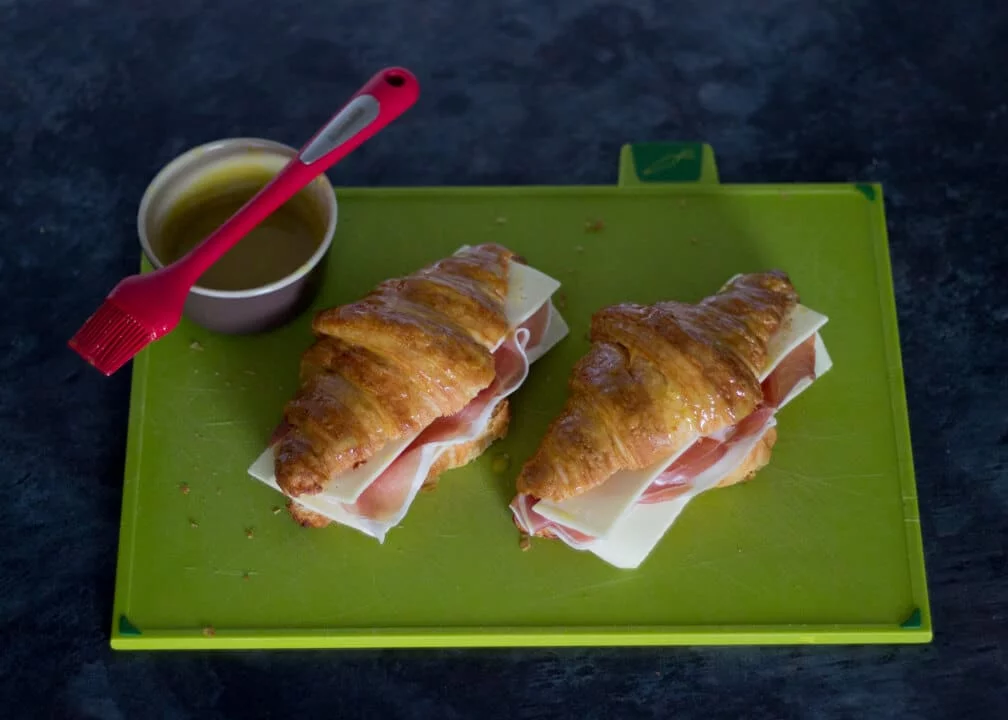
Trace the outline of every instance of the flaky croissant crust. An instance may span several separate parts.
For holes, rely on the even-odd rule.
[[[763,401],[758,376],[765,363],[768,341],[799,300],[787,275],[778,271],[738,276],[724,286],[720,292],[696,304],[661,302],[653,305],[621,304],[602,309],[592,316],[589,352],[576,364],[569,381],[569,396],[562,411],[549,427],[537,451],[523,467],[517,481],[518,491],[557,502],[595,487],[618,471],[645,468],[680,448],[696,435],[710,435],[741,421]]]
[[[499,245],[487,244],[470,248],[405,277],[387,280],[358,302],[318,312],[312,323],[317,342],[303,354],[298,394],[283,409],[287,428],[274,448],[277,484],[290,496],[321,492],[328,479],[366,461],[385,444],[421,430],[438,417],[456,413],[492,382],[495,374],[492,350],[508,332],[505,310],[509,267],[515,254]]]

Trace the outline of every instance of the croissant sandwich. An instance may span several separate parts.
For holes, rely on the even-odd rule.
[[[604,308],[591,317],[590,348],[573,369],[567,402],[518,476],[516,497],[510,505],[516,524],[524,534],[559,539],[574,549],[585,550],[620,568],[635,568],[647,557],[691,498],[706,490],[749,479],[768,462],[777,436],[775,413],[832,366],[819,332],[827,318],[799,304],[797,293],[784,272],[737,275],[716,294],[695,305],[664,301],[653,305],[622,304]]]
[[[301,358],[299,390],[283,410],[283,420],[267,448],[248,472],[288,496],[291,515],[303,525],[318,527],[333,521],[350,526],[382,541],[389,529],[401,521],[422,485],[433,485],[441,472],[470,462],[507,431],[509,419],[508,397],[526,380],[530,363],[542,356],[569,332],[550,300],[560,283],[533,269],[505,247],[491,244],[462,248],[453,255],[408,276],[385,281],[362,300],[319,312],[312,323],[316,341]]]

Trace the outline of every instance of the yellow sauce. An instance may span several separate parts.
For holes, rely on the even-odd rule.
[[[198,285],[210,289],[235,291],[259,287],[274,282],[295,271],[305,263],[324,241],[326,226],[324,211],[307,190],[302,190],[250,232],[200,278]],[[272,178],[263,168],[249,167],[235,170],[214,178],[182,197],[168,212],[159,232],[158,257],[166,264],[176,261],[207,237],[227,220]]]

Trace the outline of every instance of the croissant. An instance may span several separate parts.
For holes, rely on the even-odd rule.
[[[284,409],[285,428],[274,449],[276,482],[291,497],[321,492],[329,478],[363,463],[385,444],[422,429],[437,418],[458,412],[494,381],[495,371],[492,350],[509,330],[505,310],[509,264],[516,255],[501,246],[488,244],[467,249],[404,278],[385,281],[360,301],[319,312],[312,325],[317,341],[302,356],[299,391]]]
[[[526,534],[560,539],[575,549],[588,550],[620,568],[638,567],[692,497],[711,488],[731,485],[750,478],[768,463],[777,438],[775,413],[832,365],[818,331],[828,318],[798,304],[798,296],[786,274],[776,271],[736,276],[716,294],[696,304],[663,301],[652,305],[622,304],[603,308],[591,318],[590,347],[571,372],[567,402],[548,428],[536,451],[521,468],[511,509],[519,529]]]
[[[509,396],[523,384],[531,364],[565,337],[569,330],[550,299],[561,283],[534,269],[505,247],[489,244],[462,248],[452,256],[405,277],[388,280],[357,302],[319,312],[313,320],[315,343],[301,357],[299,390],[284,407],[283,419],[266,449],[249,468],[250,475],[288,496],[291,516],[304,526],[319,527],[335,521],[380,540],[403,519],[421,487],[432,487],[442,472],[469,463],[507,432],[510,415]]]
[[[757,376],[765,361],[768,341],[797,303],[797,295],[785,273],[771,272],[737,277],[717,294],[694,305],[664,301],[650,306],[624,304],[603,308],[591,318],[590,351],[576,364],[569,382],[569,397],[560,415],[552,422],[535,454],[525,464],[517,480],[518,491],[557,502],[595,487],[620,470],[636,470],[649,466],[695,436],[709,436],[739,422],[759,405],[763,397]]]

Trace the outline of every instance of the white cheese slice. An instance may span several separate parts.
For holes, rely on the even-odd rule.
[[[521,263],[511,262],[509,266],[508,291],[505,307],[505,314],[510,329],[518,327],[533,315],[562,285],[559,281],[534,268]],[[472,246],[463,245],[452,255],[458,255]],[[494,350],[502,344],[503,338],[494,346]]]
[[[612,528],[606,536],[596,539],[587,549],[607,562],[619,568],[630,569],[638,567],[660,540],[691,499],[704,492],[717,486],[721,480],[741,464],[770,428],[777,424],[772,417],[762,432],[733,444],[725,455],[715,464],[695,477],[689,490],[671,500],[659,503],[634,505]]]
[[[579,495],[557,502],[543,500],[536,504],[535,511],[546,518],[577,531],[595,537],[602,536],[610,530],[616,523],[635,503],[660,474],[692,445],[692,440],[678,452],[643,470],[632,471],[626,470],[618,472],[603,483]]]
[[[550,299],[550,314],[547,327],[539,343],[535,346],[527,350],[527,356],[530,364],[535,362],[546,354],[569,334],[569,327]]]
[[[513,261],[509,269],[508,292],[505,307],[509,328],[513,329],[521,325],[546,303],[561,286],[560,282],[536,269]]]
[[[824,326],[828,321],[827,317],[799,304],[794,309],[783,322],[781,327],[770,339],[767,349],[767,360],[764,371],[758,378],[761,383],[767,378],[786,356]]]
[[[509,266],[508,295],[505,307],[509,328],[514,329],[527,320],[546,303],[560,286],[559,281],[535,269],[523,264],[512,262]],[[322,495],[333,504],[354,503],[363,492],[419,435],[419,431],[387,444],[366,462],[355,468],[330,479]],[[252,465],[248,471],[250,475],[275,486],[273,449],[268,447]],[[568,333],[567,327],[562,318],[552,309],[549,329],[555,333],[562,332],[556,342]],[[535,349],[537,358],[543,355],[547,337]],[[494,349],[504,342],[503,338]]]
[[[656,477],[693,444],[695,437],[677,452],[642,470],[619,472],[602,484],[580,495],[557,502],[541,501],[535,507],[536,513],[579,532],[598,537],[606,536],[621,518],[630,510]],[[830,368],[832,363],[817,331],[828,321],[827,317],[799,304],[784,322],[780,331],[774,335],[768,346],[768,363],[759,381],[764,381],[789,353],[812,335],[816,334],[816,378]],[[805,379],[797,384],[780,405],[789,402],[812,383],[812,379]]]

